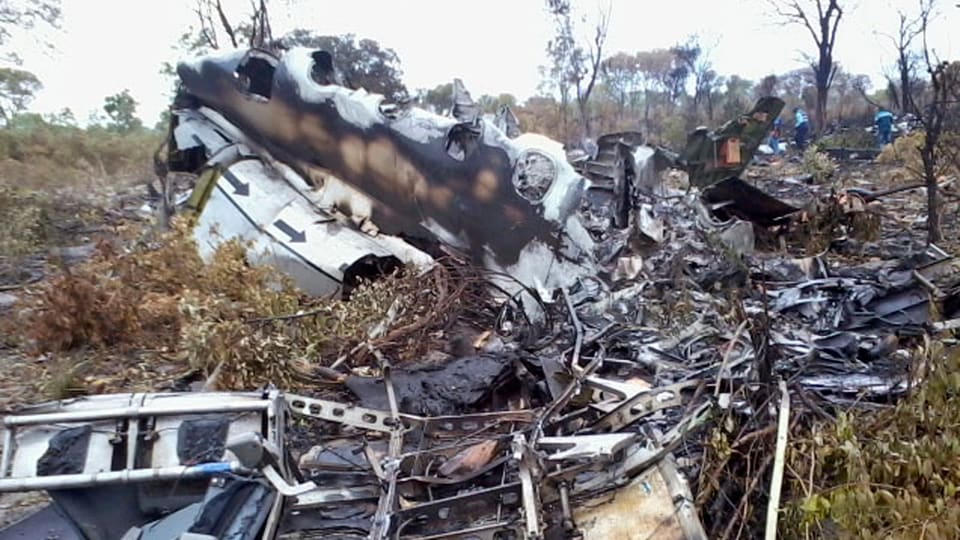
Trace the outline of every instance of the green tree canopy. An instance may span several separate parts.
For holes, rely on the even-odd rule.
[[[380,93],[396,103],[409,99],[408,91],[402,80],[399,55],[392,49],[383,47],[376,41],[369,39],[357,39],[353,34],[341,35],[317,35],[308,30],[296,29],[280,39],[280,46],[286,48],[297,46],[307,47],[326,51],[332,53],[334,64],[344,77],[349,87],[363,88],[372,93]]]
[[[112,130],[121,133],[128,133],[142,128],[142,122],[136,115],[136,110],[138,103],[130,94],[129,89],[124,89],[122,92],[105,98],[103,108],[111,120],[107,127]]]
[[[27,71],[13,68],[0,68],[0,116],[5,124],[15,115],[25,110],[34,97],[36,92],[43,86],[35,75]]]
[[[429,109],[438,114],[444,114],[452,108],[453,104],[453,82],[439,85],[432,89],[420,92],[419,100],[422,106]]]

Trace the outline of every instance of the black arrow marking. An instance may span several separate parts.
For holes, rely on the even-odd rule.
[[[225,170],[223,176],[231,185],[234,189],[234,194],[242,196],[248,196],[250,192],[248,183],[244,183],[231,172],[229,170]]]
[[[274,224],[275,226],[290,237],[290,243],[304,243],[306,240],[306,236],[305,231],[298,231],[283,220],[277,220]]]

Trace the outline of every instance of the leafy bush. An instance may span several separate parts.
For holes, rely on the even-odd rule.
[[[881,151],[877,158],[878,163],[893,164],[899,164],[909,160],[919,160],[919,149],[924,145],[924,132],[917,131],[897,138],[890,145],[886,145]]]
[[[48,223],[45,200],[37,194],[24,189],[0,184],[0,221],[4,226],[0,228],[0,257],[15,259],[34,252],[43,241],[46,236],[46,228]]]
[[[825,181],[833,175],[836,169],[836,165],[830,157],[824,153],[820,152],[816,146],[810,146],[804,151],[803,158],[802,167],[805,173],[813,175],[815,183],[821,183]]]

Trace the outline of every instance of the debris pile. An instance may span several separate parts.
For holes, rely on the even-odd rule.
[[[59,509],[16,525],[26,532],[57,518],[64,538],[390,538],[725,538],[776,526],[788,436],[801,412],[868,406],[897,398],[916,382],[916,350],[932,335],[955,326],[960,303],[960,261],[936,246],[915,247],[907,230],[908,257],[887,222],[863,221],[873,202],[904,191],[872,192],[789,177],[751,183],[741,178],[784,103],[771,97],[714,131],[697,130],[679,155],[646,145],[636,132],[603,135],[593,151],[567,155],[560,143],[519,131],[507,110],[488,123],[458,82],[452,119],[333,84],[329,53],[293,49],[280,58],[255,50],[183,63],[169,146],[171,170],[198,174],[184,205],[200,255],[210,259],[231,245],[235,261],[268,263],[310,294],[349,297],[342,306],[363,300],[364,291],[397,288],[377,318],[360,321],[351,333],[315,320],[338,315],[327,305],[259,301],[259,312],[220,317],[239,341],[263,325],[307,325],[324,346],[341,339],[335,354],[313,348],[313,358],[287,358],[313,385],[246,393],[153,393],[117,394],[43,404],[7,416],[0,491],[47,490]],[[252,385],[257,377],[237,378],[238,370],[273,358],[225,340],[214,349],[193,349],[205,377],[229,385]],[[202,340],[221,335],[180,317],[180,334]],[[433,280],[418,293],[386,277],[404,266],[408,284]],[[791,255],[799,236],[823,235],[823,242]],[[766,522],[750,503],[758,492],[772,510]],[[234,273],[205,276],[235,288]],[[189,295],[178,291],[178,307],[190,311]],[[255,373],[284,384],[268,366]],[[439,340],[453,341],[439,354],[429,346]],[[121,500],[125,511],[104,519]]]

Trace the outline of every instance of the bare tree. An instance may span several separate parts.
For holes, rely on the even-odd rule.
[[[251,47],[265,48],[269,46],[273,43],[272,31],[267,6],[267,0],[251,0],[251,11],[249,41]]]
[[[606,41],[612,7],[609,3],[605,7],[600,9],[591,39],[586,41],[585,45],[580,44],[574,36],[575,27],[572,18],[572,8],[570,0],[547,0],[547,8],[556,21],[557,34],[548,44],[548,50],[554,62],[554,66],[551,72],[560,79],[561,100],[565,102],[564,86],[571,85],[575,90],[583,137],[592,134],[588,104],[594,88],[602,70],[604,46]]]
[[[213,2],[210,0],[196,0],[194,11],[199,23],[198,39],[206,47],[210,49],[220,49],[219,35],[217,31],[217,25],[214,21],[214,10],[218,10],[218,14],[221,24],[226,18],[222,10],[222,6],[219,1]],[[228,34],[231,38],[232,44],[235,48],[237,45],[235,39],[232,33],[232,28],[228,22],[227,26],[229,29]]]
[[[929,46],[927,37],[932,11],[929,7],[929,0],[920,0],[921,9],[918,17],[920,36],[922,40],[922,57],[929,76],[930,94],[930,102],[922,106],[917,104],[915,92],[902,97],[909,101],[909,107],[916,112],[924,133],[923,145],[919,149],[923,170],[923,175],[927,193],[927,232],[928,242],[934,243],[942,240],[938,177],[942,149],[941,144],[948,118],[954,112],[956,101],[953,94],[957,89],[960,78],[957,67],[939,60]]]
[[[232,24],[220,0],[196,0],[194,11],[200,24],[198,40],[206,47],[210,49],[217,49],[221,48],[220,37],[221,30],[229,40],[229,45],[235,48],[239,47],[242,39],[246,37],[247,46],[262,48],[270,47],[273,41],[267,6],[267,0],[250,0],[250,18],[248,22],[237,25]]]
[[[572,63],[574,52],[577,47],[576,41],[573,35],[573,26],[570,17],[570,6],[568,0],[547,0],[548,10],[554,18],[555,28],[555,35],[547,42],[547,53],[552,62],[549,67],[543,68],[544,80],[550,87],[554,87],[560,95],[560,101],[558,105],[562,138],[566,142],[569,136],[567,110],[570,99]]]
[[[817,58],[808,57],[814,76],[817,92],[815,118],[817,130],[825,127],[825,118],[829,91],[836,73],[837,65],[833,58],[837,31],[843,12],[838,0],[768,0],[778,18],[785,23],[801,25],[808,30],[818,49]]]
[[[921,0],[919,13],[914,17],[909,17],[903,10],[898,10],[898,29],[896,35],[882,34],[890,40],[897,51],[896,74],[899,79],[899,86],[896,90],[897,105],[902,113],[917,113],[912,107],[912,101],[910,97],[913,93],[913,82],[916,76],[916,70],[918,58],[912,51],[914,41],[922,35],[924,26],[935,6],[935,0]]]
[[[578,48],[579,54],[575,55],[575,64],[574,79],[577,95],[577,100],[584,136],[591,136],[592,132],[588,104],[596,82],[600,73],[603,60],[603,50],[607,35],[611,13],[612,5],[608,3],[605,8],[601,8],[593,32],[592,40],[588,42],[586,50]]]

